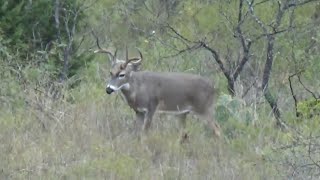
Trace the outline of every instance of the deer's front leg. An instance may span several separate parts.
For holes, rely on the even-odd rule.
[[[186,118],[189,113],[189,112],[185,113],[182,114],[176,115],[177,116],[179,120],[179,125],[181,129],[182,127],[183,131],[186,127]]]
[[[151,106],[146,112],[145,118],[144,121],[143,130],[146,131],[150,128],[153,116],[155,112],[156,108],[156,107]]]
[[[147,113],[143,112],[140,112],[136,111],[136,117],[135,126],[135,130],[137,133],[140,129],[141,130],[142,127],[144,123],[145,115]]]

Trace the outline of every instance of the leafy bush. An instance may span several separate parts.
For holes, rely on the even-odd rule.
[[[226,123],[229,119],[233,119],[242,123],[247,124],[251,123],[254,119],[252,109],[251,111],[250,107],[246,107],[246,105],[244,101],[240,99],[236,98],[232,98],[230,95],[224,94],[219,97],[216,110],[217,112],[217,119],[223,123]]]
[[[300,101],[297,105],[297,112],[301,117],[302,118],[308,118],[306,119],[313,118],[315,116],[320,116],[320,100],[316,99],[310,99],[312,100]]]

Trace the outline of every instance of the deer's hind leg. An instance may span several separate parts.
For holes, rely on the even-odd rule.
[[[213,130],[213,134],[218,137],[222,136],[221,135],[221,130],[220,126],[216,121],[214,118],[214,113],[210,111],[206,111],[203,115],[204,119],[206,120],[206,124]]]
[[[181,129],[182,128],[185,129],[186,127],[186,118],[189,113],[190,112],[186,112],[186,113],[176,115],[179,121],[179,125]]]
[[[143,129],[144,131],[148,131],[149,127],[150,128],[153,117],[156,110],[156,106],[149,106],[148,110],[146,112],[144,120]]]
[[[180,130],[181,136],[180,143],[182,143],[188,140],[188,133],[186,131],[186,118],[189,113],[190,112],[186,112],[186,113],[176,115],[179,121]]]

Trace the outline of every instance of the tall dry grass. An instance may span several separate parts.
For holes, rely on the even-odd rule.
[[[247,104],[240,99],[221,94],[218,101],[217,117],[223,129],[224,135],[220,140],[214,139],[210,131],[201,120],[194,117],[188,117],[187,130],[189,134],[189,140],[181,145],[180,140],[180,132],[177,119],[171,116],[155,116],[151,131],[140,136],[133,132],[134,114],[119,96],[107,96],[100,81],[88,81],[84,80],[76,87],[71,89],[64,84],[44,83],[37,86],[31,83],[24,87],[20,87],[15,91],[16,96],[1,96],[8,101],[2,101],[0,121],[0,179],[238,179],[305,179],[317,179],[319,170],[313,161],[318,162],[317,139],[315,135],[320,132],[317,128],[319,123],[316,118],[298,123],[288,114],[286,121],[292,126],[297,128],[282,132],[274,127],[274,121],[269,110],[260,104]],[[310,132],[314,132],[312,144],[308,145]],[[309,157],[308,149],[312,150]]]

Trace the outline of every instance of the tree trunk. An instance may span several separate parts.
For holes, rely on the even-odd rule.
[[[69,65],[70,53],[70,49],[71,48],[67,47],[64,49],[63,60],[63,67],[62,71],[60,75],[60,81],[63,82],[67,79],[69,71]]]
[[[272,68],[274,58],[274,54],[273,49],[274,51],[274,45],[275,37],[271,35],[270,35],[268,36],[267,37],[268,44],[267,47],[267,58],[264,69],[262,83],[262,87],[264,96],[267,101],[272,109],[272,111],[277,121],[276,124],[277,126],[282,128],[284,124],[281,121],[281,113],[279,109],[277,104],[277,100],[275,99],[271,93],[268,85]]]
[[[234,97],[235,95],[235,89],[234,84],[235,82],[232,78],[228,78],[228,90],[231,96]]]
[[[60,24],[60,0],[55,0],[55,4],[54,5],[55,9],[54,16],[55,22],[55,26],[57,33],[57,38],[59,43],[61,43],[61,39]]]

